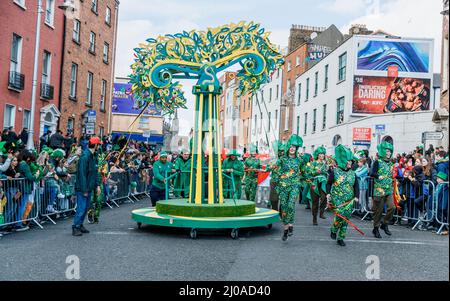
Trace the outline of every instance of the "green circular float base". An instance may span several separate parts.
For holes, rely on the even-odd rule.
[[[173,199],[156,202],[156,212],[160,214],[189,217],[234,217],[254,214],[256,207],[254,202],[243,200],[238,200],[234,201],[229,199],[225,200],[223,204],[195,204],[189,203],[187,199]]]
[[[254,213],[249,215],[232,217],[190,217],[162,214],[156,212],[156,208],[152,207],[153,208],[147,208],[137,209],[132,211],[132,219],[138,223],[138,225],[143,224],[159,226],[200,229],[234,229],[252,227],[259,227],[266,226],[279,221],[279,214],[276,210],[261,208],[256,208]]]

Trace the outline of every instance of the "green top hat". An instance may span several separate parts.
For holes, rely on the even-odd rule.
[[[438,173],[437,176],[439,178],[443,180],[443,181],[447,181],[448,177],[448,176],[444,171],[443,173],[442,171]]]
[[[326,151],[325,147],[321,146],[319,147],[315,150],[313,154],[314,160],[318,160],[317,159],[319,155],[319,154],[323,154],[326,155]]]
[[[351,150],[347,147],[343,145],[339,144],[335,149],[335,160],[339,168],[340,167],[342,169],[346,169],[348,161],[353,160],[353,154]]]
[[[360,150],[356,152],[354,156],[355,159],[358,160],[365,158],[366,158],[366,156],[364,152],[365,151]]]
[[[303,146],[303,141],[301,137],[295,134],[293,134],[289,139],[286,144],[285,147],[285,152],[288,152],[291,146],[295,146],[297,150],[298,148]]]
[[[236,149],[232,149],[227,155],[227,157],[234,156],[240,157],[240,155],[237,151]]]

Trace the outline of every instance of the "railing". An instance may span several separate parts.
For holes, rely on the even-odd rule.
[[[16,90],[24,90],[25,76],[22,74],[17,72],[11,71],[10,73],[9,71],[8,87],[9,87]]]
[[[54,96],[54,87],[50,85],[43,83],[41,84],[40,97],[47,100],[52,100]]]

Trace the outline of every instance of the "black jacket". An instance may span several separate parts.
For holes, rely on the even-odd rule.
[[[75,191],[85,193],[93,192],[100,184],[98,173],[98,162],[96,156],[93,155],[89,149],[85,149],[79,159],[78,164],[76,176],[76,180]]]

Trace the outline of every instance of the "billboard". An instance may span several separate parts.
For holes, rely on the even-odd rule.
[[[353,95],[352,113],[363,114],[377,114],[403,112],[409,112],[430,110],[430,79],[404,78],[399,77],[397,78],[366,76],[354,76]]]
[[[353,145],[370,145],[371,143],[371,128],[353,128]]]
[[[430,54],[432,50],[432,43],[426,42],[373,40],[359,40],[358,46],[357,67],[358,70],[387,71],[389,66],[397,66],[399,72],[407,72],[430,73]]]
[[[136,107],[134,99],[132,94],[130,94],[131,89],[132,85],[127,83],[114,83],[113,97],[112,102],[112,106],[111,110],[112,114],[138,115],[140,114],[142,110]],[[161,116],[161,110],[157,109],[153,104],[149,105],[144,114],[144,116]]]

